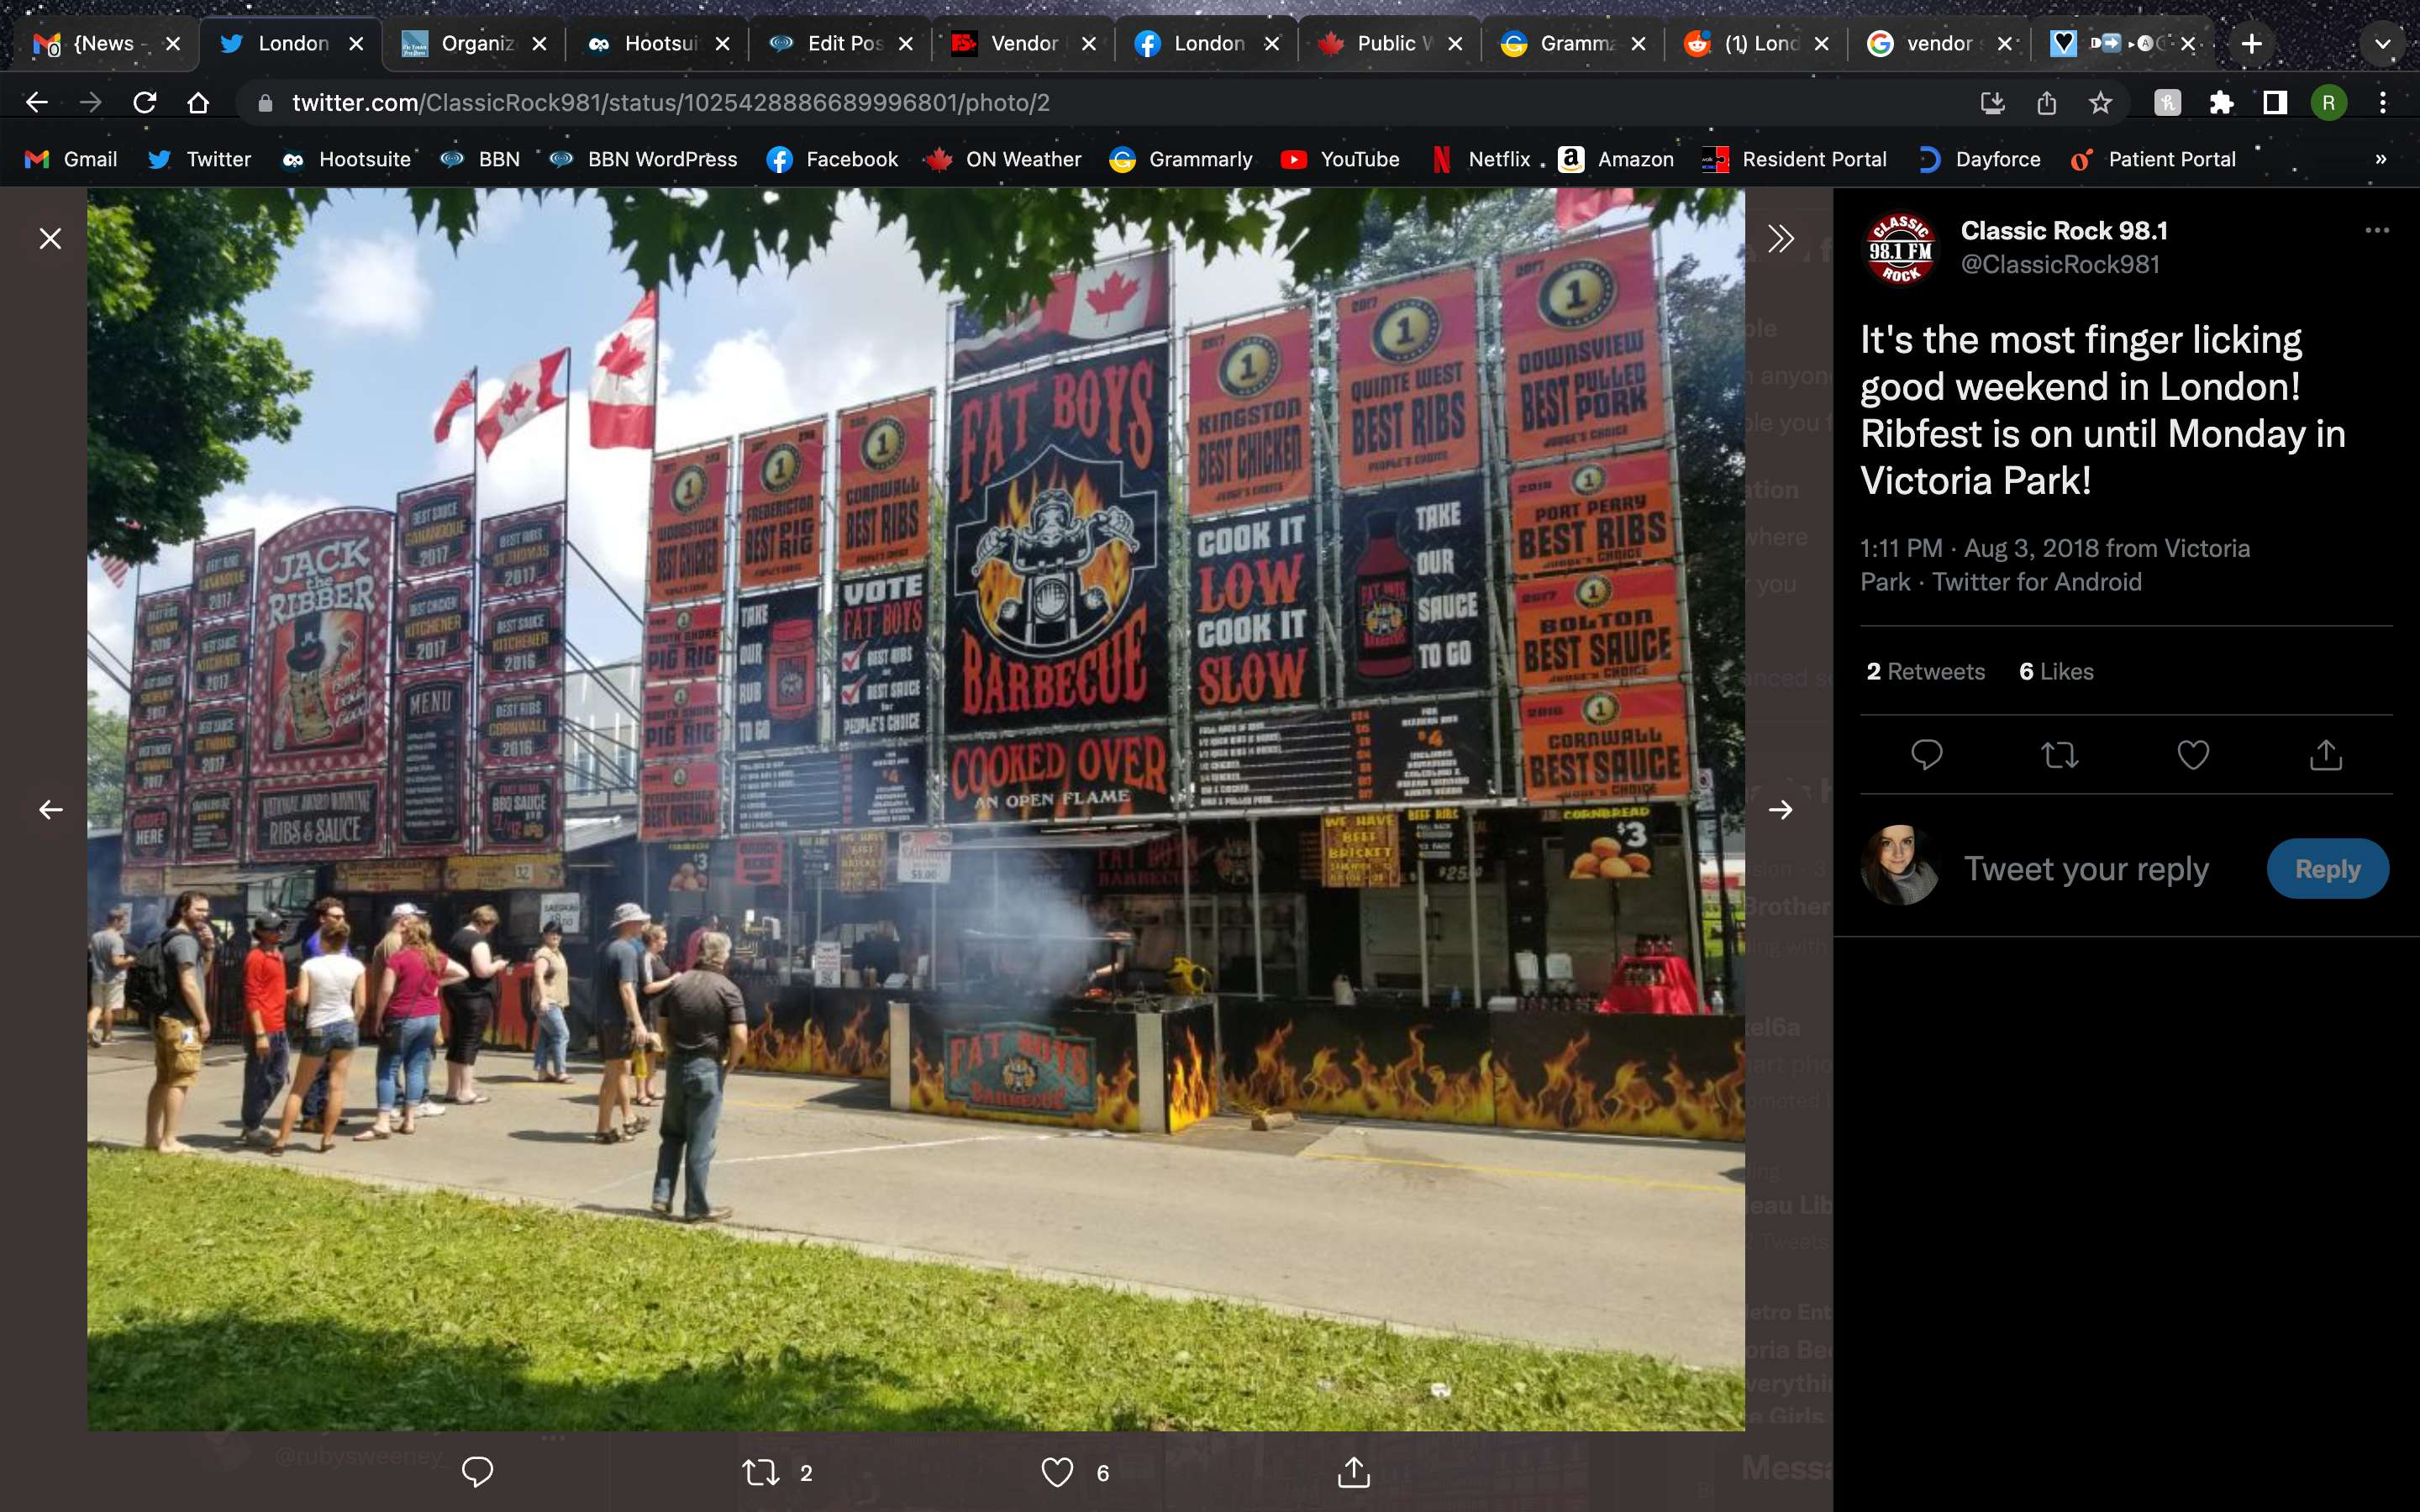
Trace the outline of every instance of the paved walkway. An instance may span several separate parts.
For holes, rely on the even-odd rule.
[[[1105,1136],[890,1112],[883,1085],[747,1073],[731,1079],[714,1169],[712,1196],[748,1227],[845,1242],[868,1251],[1244,1299],[1289,1308],[1570,1347],[1620,1348],[1714,1366],[1744,1364],[1745,1147],[1321,1119],[1264,1134],[1223,1116],[1173,1137]],[[607,1148],[593,1144],[596,1068],[575,1065],[572,1086],[535,1083],[521,1056],[486,1057],[488,1105],[451,1110],[413,1135],[315,1153],[302,1135],[282,1164],[236,1149],[240,1074],[235,1051],[213,1052],[189,1102],[181,1137],[201,1149],[298,1170],[445,1187],[603,1211],[645,1213],[658,1139]],[[147,1042],[88,1053],[87,1132],[91,1140],[139,1145],[150,1072]],[[367,1096],[370,1056],[362,1055],[348,1094]]]

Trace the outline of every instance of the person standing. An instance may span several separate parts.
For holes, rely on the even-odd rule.
[[[331,924],[341,924],[349,926],[345,906],[341,900],[332,895],[322,897],[313,905],[314,927],[287,952],[288,988],[299,988],[302,964],[327,951],[326,933]],[[329,1082],[329,1066],[323,1058],[318,1074],[305,1082],[302,1113],[306,1125],[318,1123],[323,1116]]]
[[[211,1032],[202,977],[204,951],[202,936],[209,930],[209,900],[200,891],[186,891],[174,899],[169,925],[159,945],[165,979],[165,997],[151,1025],[155,1057],[155,1081],[147,1102],[147,1148],[162,1153],[183,1154],[192,1149],[177,1138],[177,1129],[187,1093],[198,1076],[203,1047]]]
[[[595,1138],[598,1144],[617,1144],[644,1131],[649,1124],[629,1107],[629,1057],[648,1038],[641,1013],[641,995],[647,979],[642,933],[649,922],[645,910],[634,903],[618,905],[612,921],[613,939],[599,952],[595,998],[598,1048],[604,1062]]]
[[[641,1017],[651,1040],[659,1041],[659,998],[675,974],[665,958],[670,937],[666,926],[652,923],[642,936],[645,950],[646,979],[641,993]],[[660,1069],[659,1057],[644,1046],[635,1049],[631,1059],[636,1105],[655,1106],[660,1100],[654,1077]]]
[[[244,1009],[250,1043],[244,1061],[240,1141],[247,1145],[266,1144],[271,1137],[263,1125],[271,1106],[287,1088],[289,1049],[286,1014],[287,995],[281,945],[284,929],[283,917],[271,910],[256,917],[253,924],[254,947],[245,958],[243,982]]]
[[[453,980],[442,991],[447,1009],[446,1040],[447,1102],[457,1105],[484,1103],[491,1100],[476,1090],[474,1068],[487,1026],[494,1017],[497,978],[504,969],[504,961],[489,949],[489,937],[500,920],[496,909],[484,904],[473,909],[466,923],[449,940],[444,952],[463,968],[463,978]]]
[[[720,1222],[730,1218],[732,1210],[711,1205],[706,1184],[714,1151],[725,1077],[745,1057],[747,1041],[746,1010],[742,994],[726,974],[731,948],[729,935],[710,931],[698,941],[698,966],[673,979],[662,997],[662,1026],[670,1061],[667,1075],[668,1092],[651,1206],[658,1213],[670,1216],[676,1180],[686,1171],[685,1217],[691,1223]]]
[[[392,934],[396,947],[385,953],[366,1029],[378,1041],[377,1119],[369,1128],[354,1136],[357,1142],[385,1139],[393,1133],[414,1134],[426,1102],[427,1075],[438,1034],[441,987],[466,980],[467,969],[436,949],[427,920],[415,911],[399,918]]]
[[[534,1072],[539,1082],[566,1083],[566,1052],[568,1041],[567,1010],[569,1006],[568,966],[561,949],[563,933],[561,923],[549,919],[542,928],[541,943],[532,955],[539,992],[537,1009],[534,1018]]]
[[[134,963],[126,942],[131,909],[121,903],[109,911],[101,929],[90,937],[87,1011],[87,1041],[91,1047],[114,1042],[116,1018],[124,1006],[126,969]]]
[[[331,1150],[341,1116],[349,1063],[359,1043],[360,1024],[366,1008],[365,967],[349,951],[349,927],[340,918],[323,922],[316,933],[322,952],[303,962],[290,1005],[304,1013],[301,1057],[295,1078],[298,1087],[311,1080],[323,1065],[329,1072],[324,1115],[318,1125],[320,1153]],[[283,1157],[306,1099],[300,1090],[288,1094],[278,1134],[264,1153]]]

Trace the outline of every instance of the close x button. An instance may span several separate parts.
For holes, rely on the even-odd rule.
[[[2298,839],[2283,841],[2273,851],[2267,864],[2267,876],[2273,888],[2283,896],[2298,899],[2366,899],[2377,895],[2386,884],[2391,871],[2386,852],[2375,842],[2365,839]]]

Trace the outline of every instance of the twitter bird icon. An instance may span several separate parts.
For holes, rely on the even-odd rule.
[[[149,167],[153,170],[160,170],[165,168],[171,161],[173,156],[172,150],[151,150],[147,153]]]
[[[221,35],[219,41],[223,54],[231,54],[240,51],[244,40],[243,34]]]

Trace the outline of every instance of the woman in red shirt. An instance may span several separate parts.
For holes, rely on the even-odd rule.
[[[286,1029],[287,985],[280,944],[284,928],[282,915],[265,911],[254,922],[255,946],[245,961],[244,994],[250,1052],[243,1064],[240,1142],[264,1146],[274,1137],[263,1125],[267,1112],[287,1084],[289,1044]]]
[[[467,979],[468,971],[435,948],[426,917],[407,917],[398,926],[399,942],[384,967],[380,996],[383,1005],[368,1026],[379,1044],[377,1073],[379,1110],[375,1124],[355,1137],[357,1141],[382,1140],[394,1133],[415,1134],[414,1111],[426,1098],[428,1072],[438,1034],[441,986]],[[390,1126],[396,1113],[394,1068],[397,1059],[403,1061],[406,1082],[399,1126]]]

